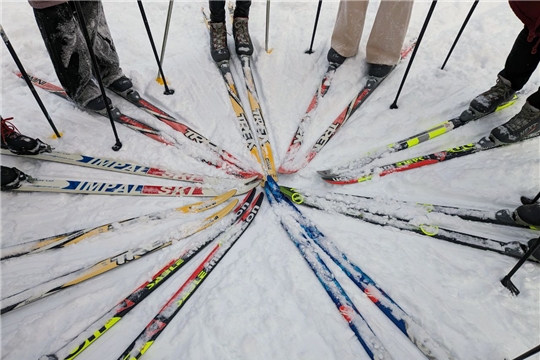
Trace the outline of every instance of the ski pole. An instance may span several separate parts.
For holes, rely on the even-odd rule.
[[[391,104],[390,109],[394,109],[398,108],[397,103],[400,94],[406,80],[407,76],[415,58],[415,56],[421,43],[423,37],[426,30],[435,7],[437,3],[437,0],[432,0],[432,2],[429,10],[421,30],[415,47],[412,54],[401,83],[397,92],[396,97],[393,103]]]
[[[59,139],[61,136],[54,124],[44,105],[36,91],[23,66],[18,57],[7,36],[1,24],[0,25],[0,33],[5,44],[13,59],[26,82],[29,88],[46,118],[54,132]]]
[[[115,151],[121,150],[122,144],[118,136],[113,117],[111,110],[112,106],[108,104],[106,93],[97,63],[93,49],[93,45],[88,33],[86,25],[80,3],[78,1],[74,1],[69,4],[73,4],[77,18],[87,46],[90,56],[93,68],[95,75],[97,81],[106,106],[106,109],[115,138],[116,142],[112,149]]]
[[[521,258],[518,262],[510,271],[501,281],[502,285],[509,289],[513,294],[517,296],[520,292],[514,284],[512,283],[511,278],[515,273],[527,260],[536,250],[540,248],[540,236],[529,248],[527,251]]]
[[[269,53],[272,51],[268,49],[269,37],[269,28],[270,8],[270,0],[267,0],[266,5],[266,19],[265,38],[265,50],[268,54]]]
[[[161,66],[163,65],[165,50],[167,42],[170,24],[171,14],[172,16],[172,11],[174,3],[174,0],[170,0],[168,10],[166,23],[163,40],[161,51],[160,59],[159,62]],[[156,81],[161,84],[163,83],[163,80],[160,75],[158,69],[158,73],[156,77]]]
[[[539,345],[535,347],[526,352],[519,356],[512,360],[523,360],[528,358],[531,356],[540,352],[540,345]]]
[[[473,4],[458,33],[444,62],[441,68],[441,70],[443,70],[457,43],[462,33],[465,28],[475,9],[478,4],[479,0],[475,0]]]
[[[319,0],[316,14],[313,32],[312,34],[311,43],[309,49],[304,52],[307,54],[311,54],[313,53],[313,49],[314,40],[318,23],[320,13],[322,5],[322,0]]]
[[[169,88],[165,77],[163,71],[160,61],[151,32],[147,18],[144,9],[143,5],[141,0],[137,0],[137,1],[141,14],[151,45],[154,55],[156,61],[158,66],[159,73],[163,82],[165,88],[164,95],[170,95],[174,94],[174,90]]]
[[[540,191],[533,199],[523,196],[521,197],[521,201],[523,205],[527,205],[536,203],[540,198]]]

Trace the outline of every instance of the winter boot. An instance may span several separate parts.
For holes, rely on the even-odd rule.
[[[520,112],[517,114],[506,123],[493,129],[490,135],[490,139],[497,144],[503,144],[514,143],[525,139],[526,138],[540,133],[540,110],[532,106],[528,103],[525,103]]]
[[[106,114],[106,106],[102,96],[100,94],[99,96],[87,102],[83,107],[88,110],[100,113]],[[107,96],[107,104],[110,105],[112,104],[111,100]]]
[[[225,22],[210,22],[210,45],[211,55],[214,61],[218,63],[229,60],[230,58],[230,53],[227,44],[227,33],[226,29]]]
[[[27,178],[26,174],[25,174],[16,168],[15,167],[11,168],[3,166],[1,166],[1,190],[8,190],[15,189],[21,186],[21,182]]]
[[[129,99],[127,100],[136,102],[140,100],[140,94],[133,89],[133,84],[131,80],[124,75],[116,80],[108,86],[109,89],[123,97]]]
[[[346,59],[347,58],[343,56],[338,53],[335,49],[331,48],[330,49],[327,55],[327,59],[330,64],[335,64],[335,66],[336,68],[343,64]]]
[[[235,49],[238,56],[244,56],[242,55],[251,56],[254,50],[252,42],[249,34],[248,25],[248,17],[235,17],[233,21],[233,35],[235,43]]]
[[[510,81],[504,78],[499,74],[496,84],[488,90],[474,98],[470,105],[470,109],[479,114],[483,115],[488,114],[496,110],[501,105],[513,99],[515,92],[511,87]]]
[[[533,204],[521,205],[514,211],[513,216],[515,221],[519,224],[532,227],[536,227],[540,228],[540,203],[535,203]]]
[[[9,122],[12,118],[4,119],[0,117],[1,121],[1,147],[8,149],[13,153],[21,155],[35,155],[44,152],[50,152],[51,150],[50,146],[38,139],[34,139],[21,134],[15,126]]]
[[[395,65],[374,64],[369,64],[369,69],[368,74],[370,77],[383,78],[384,78],[394,69]]]

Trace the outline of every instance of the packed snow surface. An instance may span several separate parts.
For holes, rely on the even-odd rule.
[[[496,211],[518,207],[520,195],[533,196],[540,190],[539,139],[353,185],[333,186],[321,181],[316,172],[351,161],[374,149],[434,126],[461,113],[473,97],[492,86],[522,25],[505,1],[480,2],[444,70],[439,68],[473,2],[438,2],[395,110],[389,110],[408,61],[401,63],[312,162],[295,175],[280,175],[278,183],[324,194],[329,191],[377,197],[390,207],[393,199]],[[256,219],[144,356],[150,359],[369,359],[365,351],[285,231],[266,199]],[[477,360],[513,358],[540,343],[540,266],[527,262],[512,279],[522,293],[515,298],[499,281],[514,266],[516,259],[371,224],[338,214],[300,207],[304,214],[434,339],[449,349],[456,359]],[[210,57],[207,31],[200,10],[207,2],[175,1],[163,67],[174,96],[163,96],[163,87],[155,81],[157,69],[136,2],[104,2],[106,17],[124,70],[143,96],[179,118],[254,168],[258,166],[245,147],[221,75]],[[256,0],[251,7],[250,30],[255,48],[253,63],[256,84],[278,167],[323,74],[338,2],[324,1],[312,55],[304,54],[310,43],[317,2],[271,2],[269,52],[264,52],[266,2]],[[166,125],[114,95],[112,99],[121,110],[160,129],[180,141],[182,149],[161,144],[117,124],[123,147],[118,153],[110,149],[115,142],[107,119],[84,112],[58,97],[37,90],[63,138],[51,139],[52,131],[24,82],[14,75],[17,66],[2,45],[2,117],[15,117],[14,123],[22,133],[42,139],[58,150],[111,158],[183,172],[231,178],[224,173],[190,157],[194,145]],[[193,242],[202,241],[223,228],[223,222],[137,261],[1,316],[2,359],[36,359],[63,347]],[[2,248],[45,237],[122,220],[193,203],[195,198],[155,198],[2,192]],[[177,237],[184,226],[210,215],[215,209],[199,214],[186,214],[120,227],[67,248],[1,261],[2,298],[138,246]],[[78,359],[117,359],[204,258],[203,252],[79,356]],[[27,1],[1,2],[2,25],[28,72],[53,83],[59,83]],[[346,61],[336,72],[332,85],[306,129],[304,153],[363,86],[366,72],[364,35],[358,55]],[[425,359],[424,355],[385,317],[327,256],[321,256],[393,359]],[[535,72],[514,106],[409,150],[390,155],[378,165],[476,141],[516,114],[540,82]],[[14,166],[35,177],[171,185],[180,183],[2,155],[2,165]],[[452,229],[504,241],[527,241],[537,235],[531,231],[473,223],[447,216],[432,221],[445,221]],[[169,1],[143,2],[159,50],[161,45]],[[431,2],[416,1],[407,38],[418,36]],[[239,60],[233,55],[231,68],[247,112],[249,108]],[[369,32],[378,3],[369,6],[365,34]],[[425,215],[411,209],[398,209],[414,222]]]

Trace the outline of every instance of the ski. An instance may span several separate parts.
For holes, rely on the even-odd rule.
[[[197,175],[186,173],[178,173],[155,167],[151,167],[123,161],[115,159],[98,157],[66,152],[53,151],[40,153],[35,155],[22,155],[13,153],[7,149],[1,149],[1,154],[6,155],[60,163],[78,166],[137,175],[190,182],[204,183],[212,185],[216,185],[224,179],[201,175]]]
[[[78,243],[93,236],[107,232],[116,230],[123,227],[146,221],[160,220],[172,214],[177,213],[183,214],[192,213],[198,213],[212,208],[226,201],[236,194],[236,190],[233,189],[223,194],[205,201],[155,213],[128,219],[112,222],[95,227],[73,231],[63,234],[27,242],[13,246],[2,248],[0,254],[0,260],[38,253],[50,250],[64,248]]]
[[[365,86],[353,99],[349,104],[332,123],[317,140],[306,156],[299,161],[293,161],[287,165],[290,167],[285,167],[283,163],[281,167],[282,173],[289,174],[296,172],[308,165],[311,161],[322,149],[338,131],[360,107],[380,84],[392,73],[393,69],[392,71],[384,77],[378,77],[368,76]],[[414,47],[416,45],[416,41],[414,41],[401,52],[402,59],[406,57]]]
[[[452,360],[453,358],[448,351],[431,338],[429,334],[421,327],[388,295],[379,287],[377,283],[361,270],[359,266],[351,262],[345,254],[328,238],[321,232],[318,229],[313,222],[303,215],[300,211],[288,198],[284,198],[277,183],[271,182],[268,186],[274,194],[278,194],[278,201],[285,204],[289,207],[294,210],[294,218],[309,236],[340,268],[368,297],[394,324],[428,359],[439,360]]]
[[[282,226],[325,290],[357,338],[364,349],[371,359],[392,359],[392,358],[366,321],[362,316],[350,298],[325,263],[320,257],[313,244],[314,240],[311,233],[306,231],[296,220],[295,216],[291,217],[291,210],[284,214],[280,214],[277,207],[285,203],[272,178],[268,175],[265,187],[265,191],[272,207]],[[289,207],[285,204],[288,208],[293,208],[297,210],[292,203]]]
[[[459,217],[464,220],[507,226],[511,226],[523,228],[527,227],[508,220],[508,218],[503,219],[496,215],[504,211],[509,212],[509,210],[492,211],[488,210],[480,210],[468,208],[462,208],[450,206],[430,204],[423,204],[398,200],[380,201],[371,197],[338,193],[327,193],[323,195],[318,195],[305,192],[289,187],[281,186],[282,192],[286,192],[295,204],[302,204],[306,196],[310,196],[313,202],[317,198],[323,198],[329,201],[342,203],[345,207],[359,208],[377,215],[389,215],[399,217],[397,214],[389,212],[389,207],[393,209],[401,209],[405,204],[407,217],[400,217],[406,221],[413,219],[409,212],[416,209],[416,215],[427,215],[430,213],[436,213]]]
[[[287,173],[289,168],[293,167],[294,160],[303,143],[304,136],[306,129],[314,114],[320,100],[325,96],[329,89],[335,73],[339,65],[335,63],[330,63],[325,73],[319,86],[311,100],[306,111],[302,117],[295,133],[290,143],[278,172],[281,173]]]
[[[224,217],[235,207],[238,200],[234,200],[222,209],[201,221],[193,222],[182,226],[181,230],[182,235],[176,238],[164,241],[160,240],[147,244],[143,246],[128,250],[113,256],[109,257],[90,266],[80,268],[69,273],[42,283],[8,296],[2,299],[2,307],[0,314],[6,313],[32,303],[78,284],[124,265],[128,264],[144,256],[173,245],[179,241],[207,228],[219,221]],[[63,278],[68,277],[72,279],[58,286],[53,286],[59,278]],[[44,291],[40,289],[48,284],[48,289]],[[42,292],[35,295],[37,287]],[[21,299],[22,295],[27,296]]]
[[[84,330],[79,333],[66,344],[51,354],[42,356],[39,360],[56,360],[60,359],[71,360],[78,356],[107,331],[111,328],[152,293],[155,290],[169,279],[198,254],[217,238],[221,236],[228,231],[232,227],[237,227],[242,221],[243,214],[252,207],[253,199],[257,190],[252,190],[237,207],[233,210],[235,217],[226,228],[205,240],[197,243],[182,252],[180,256],[167,264],[148,281],[137,288],[129,295],[95,321]]]
[[[453,118],[422,132],[407,138],[371,151],[364,157],[350,162],[345,165],[332,169],[318,171],[319,174],[326,177],[336,177],[342,173],[349,172],[360,169],[377,159],[386,157],[396,152],[411,148],[419,144],[427,141],[452,131],[464,125],[511,106],[518,100],[515,94],[513,99],[499,106],[492,112],[484,114],[477,113],[469,109],[464,111],[460,116]]]
[[[180,131],[190,140],[198,144],[203,144],[219,155],[220,161],[212,161],[196,156],[196,159],[220,169],[231,175],[241,178],[247,178],[260,175],[252,171],[247,171],[236,164],[237,160],[234,156],[212,143],[206,138],[181,123],[175,122],[176,130]],[[117,108],[111,108],[114,120],[142,134],[167,145],[178,145],[175,140],[166,138],[160,130],[133,118],[121,113]],[[72,102],[63,89],[59,86],[33,76],[29,75],[31,80],[34,85],[66,100]],[[138,103],[141,107],[147,106],[144,109],[156,116],[158,109],[154,107],[148,102]],[[167,119],[167,124],[171,125],[175,121],[169,121],[163,114],[159,120],[165,121]],[[101,112],[94,112],[102,116],[108,117],[107,113]],[[17,76],[22,77],[22,73],[16,72]],[[170,116],[161,111],[165,115]],[[183,133],[180,129],[184,129]]]
[[[80,180],[46,179],[37,179],[27,175],[27,179],[17,188],[4,191],[21,192],[48,192],[78,194],[107,195],[140,196],[172,196],[176,197],[183,196],[200,197],[211,196],[213,197],[219,195],[214,189],[198,186],[176,186],[146,185],[100,182]],[[256,178],[249,183],[244,183],[237,185],[236,189],[238,194],[245,193],[258,183],[258,178]]]
[[[371,213],[369,209],[343,206],[337,206],[330,200],[302,194],[296,191],[291,191],[287,188],[281,187],[280,189],[284,195],[293,201],[317,209],[327,211],[331,210],[350,217],[356,218],[368,223],[385,227],[390,227],[449,242],[477,249],[490,251],[517,258],[521,258],[525,253],[527,249],[527,245],[516,241],[510,242],[504,242],[482,237],[475,236],[431,225],[415,225],[402,218],[396,216]]]
[[[321,178],[329,183],[339,185],[353,184],[370,180],[377,175],[381,177],[396,172],[400,172],[433,164],[438,163],[488,150],[504,147],[513,144],[496,144],[489,139],[489,137],[484,137],[475,143],[471,143],[449,149],[434,153],[413,158],[374,168],[363,171],[360,175],[337,175],[339,176],[325,175]],[[520,143],[526,140],[534,138],[540,135],[540,133],[536,133],[518,142]]]
[[[256,198],[253,205],[242,215],[240,223],[233,227],[219,237],[215,246],[205,259],[200,264],[187,280],[171,298],[167,302],[154,318],[139,335],[128,347],[119,358],[119,360],[132,360],[141,358],[155,342],[158,337],[209,275],[241,236],[249,226],[258,213],[264,197],[262,191]]]
[[[249,102],[257,134],[263,162],[263,168],[266,175],[271,175],[277,182],[277,174],[275,166],[273,152],[270,141],[270,136],[264,118],[260,104],[259,97],[257,92],[253,75],[253,70],[251,66],[251,56],[245,56],[240,56],[240,58]]]
[[[243,177],[247,177],[260,176],[260,174],[252,170],[247,170],[240,160],[225,150],[213,143],[208,139],[185,124],[176,119],[164,111],[140,96],[137,92],[133,91],[126,94],[115,92],[115,93],[139,108],[145,111],[177,131],[181,133],[188,139],[198,144],[202,144],[213,152],[223,161],[240,170]],[[210,165],[213,165],[219,168],[216,164],[210,163]],[[204,161],[202,161],[208,163],[210,162]]]

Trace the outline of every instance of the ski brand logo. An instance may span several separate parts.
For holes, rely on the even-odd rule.
[[[251,130],[247,121],[244,113],[241,113],[237,115],[237,119],[239,123],[241,133],[248,146],[248,150],[251,151],[256,145]]]
[[[76,181],[69,181],[69,185],[65,189],[76,191],[92,193],[104,193],[127,194],[135,194],[140,192],[142,187],[141,185],[125,184],[103,183],[98,182]]]
[[[413,164],[418,163],[422,161],[427,160],[426,157],[422,156],[423,157],[418,157],[410,159],[395,163],[396,167],[399,167]]]
[[[121,254],[111,258],[109,262],[116,262],[117,265],[122,265],[128,262],[138,258],[142,256],[151,251],[155,250],[164,245],[164,243],[160,242],[154,242],[148,246],[135,249],[136,250],[129,250]]]
[[[217,148],[217,146],[212,143],[207,139],[203,136],[189,129],[185,132],[185,136],[192,141],[193,141],[200,144],[204,144],[209,146],[213,148]]]
[[[256,215],[257,215],[258,211],[261,208],[257,205],[255,205],[249,214],[244,221],[251,222]]]
[[[259,137],[260,145],[262,146],[269,142],[269,138],[265,124],[260,109],[256,109],[252,112],[254,120]]]
[[[452,153],[463,152],[471,150],[475,148],[476,146],[476,144],[468,144],[464,145],[447,150],[447,152]]]
[[[119,162],[109,159],[93,158],[89,157],[84,157],[80,162],[88,163],[92,165],[101,167],[106,168],[113,168],[113,169],[125,171],[133,173],[146,173],[151,168],[142,166],[129,164],[130,163],[123,163]]]
[[[177,261],[163,272],[151,282],[150,282],[146,285],[146,289],[150,290],[160,283],[161,281],[171,274],[171,273],[185,262],[184,259],[178,259]]]
[[[336,132],[339,127],[339,124],[332,124],[318,140],[315,144],[314,147],[318,151],[323,147],[326,145],[326,144],[330,139]]]
[[[158,194],[162,195],[181,196],[185,196],[198,195],[202,194],[202,189],[197,187],[187,187],[165,186],[145,186],[143,192],[146,194]]]

